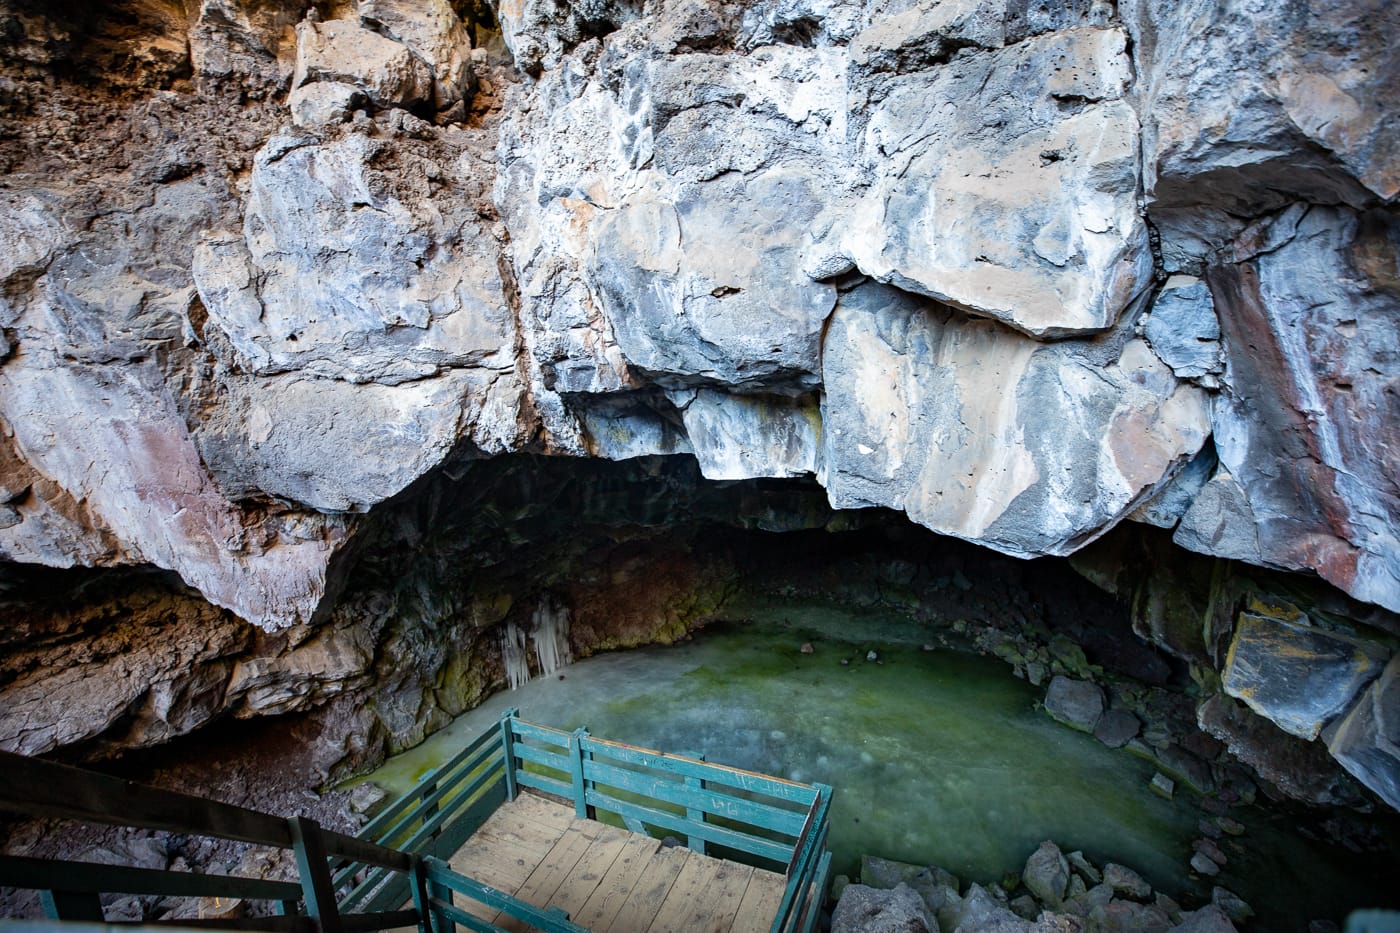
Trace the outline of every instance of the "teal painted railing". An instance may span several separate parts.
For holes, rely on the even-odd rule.
[[[300,881],[287,882],[0,856],[0,885],[39,890],[47,917],[59,921],[102,923],[101,893],[233,898],[274,903],[278,917],[176,921],[177,926],[318,933],[359,933],[417,924],[422,933],[454,933],[455,925],[489,933],[499,930],[453,904],[454,893],[471,898],[547,933],[585,933],[560,910],[535,907],[450,869],[446,862],[505,800],[514,798],[521,787],[530,787],[571,800],[579,817],[611,814],[634,832],[683,835],[689,848],[782,871],[788,880],[772,933],[809,933],[815,927],[829,876],[830,856],[826,849],[831,788],[807,785],[676,755],[594,738],[584,730],[565,732],[525,722],[510,709],[499,722],[380,813],[354,837],[323,829],[310,819],[279,817],[36,759],[0,752],[0,808],[26,814],[194,834],[289,849],[295,853]]]
[[[513,797],[518,787],[531,787],[572,801],[579,817],[597,818],[599,813],[613,815],[634,832],[681,835],[691,849],[745,861],[784,872],[788,881],[772,933],[811,931],[815,926],[829,878],[830,855],[826,850],[832,789],[822,784],[804,784],[678,755],[595,738],[582,729],[567,733],[520,720],[513,709],[502,717],[499,730],[504,751],[506,794]]]

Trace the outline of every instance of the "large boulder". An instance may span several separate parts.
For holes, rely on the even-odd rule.
[[[1236,246],[1240,261],[1210,268],[1206,275],[1221,323],[1227,366],[1224,389],[1213,408],[1212,420],[1220,469],[1182,520],[1174,540],[1190,549],[1291,570],[1313,571],[1355,598],[1400,610],[1400,493],[1392,482],[1394,451],[1400,448],[1400,421],[1392,416],[1400,364],[1392,350],[1400,341],[1400,317],[1393,312],[1400,295],[1400,223],[1388,212],[1357,213],[1343,209],[1298,205],[1241,237]]]
[[[1114,29],[1079,29],[1045,35],[1008,48],[970,55],[946,66],[872,80],[873,87],[853,87],[853,94],[868,99],[859,170],[872,180],[845,239],[851,255],[864,273],[1041,337],[1053,337],[1107,330],[1152,277],[1147,230],[1138,211],[1138,121],[1123,95],[1132,76],[1124,32]]]
[[[1209,430],[1205,393],[1178,380],[1144,343],[1125,334],[1086,345],[1064,342],[1044,345],[1006,327],[873,283],[844,294],[827,328],[823,350],[825,484],[836,507],[879,505],[904,509],[912,519],[932,529],[1020,556],[1070,553],[1114,524],[1199,450]]]
[[[1065,898],[1070,879],[1069,866],[1065,856],[1056,844],[1045,840],[1028,859],[1021,875],[1022,882],[1037,900],[1053,908],[1058,908]]]
[[[1361,689],[1380,674],[1390,652],[1376,643],[1309,625],[1306,615],[1293,620],[1246,612],[1239,616],[1223,674],[1224,692],[1237,698],[1287,732],[1307,740],[1315,739],[1326,724],[1346,711]]]
[[[1396,809],[1400,809],[1400,654],[1388,664],[1378,680],[1365,691],[1350,712],[1327,735],[1328,749],[1343,766]]]
[[[850,884],[844,889],[832,915],[831,933],[939,933],[938,921],[928,912],[921,896],[903,883],[892,889],[879,889],[860,884]]]

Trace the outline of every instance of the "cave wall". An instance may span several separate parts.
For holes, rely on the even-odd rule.
[[[374,746],[410,741],[494,686],[497,642],[481,633],[522,609],[451,572],[415,574],[417,594],[374,558],[431,533],[441,496],[459,496],[475,461],[525,452],[613,460],[688,453],[709,481],[815,479],[834,509],[894,508],[925,528],[1017,557],[1080,554],[1137,522],[1164,529],[1128,576],[1085,557],[1096,578],[1135,599],[1139,631],[1193,662],[1220,697],[1253,697],[1252,714],[1318,742],[1394,804],[1400,753],[1393,613],[1400,609],[1400,500],[1395,469],[1400,268],[1397,8],[1370,0],[1325,3],[795,0],[473,4],[398,0],[134,0],[106,5],[0,0],[0,556],[45,568],[161,568],[175,577],[133,577],[132,591],[60,608],[53,638],[10,621],[11,671],[82,670],[56,643],[156,671],[198,672],[162,696],[134,682],[90,715],[71,716],[38,686],[6,715],[5,745],[36,752],[97,742],[140,747],[224,716],[316,709],[375,682],[393,699],[344,732]],[[1223,561],[1314,576],[1347,596],[1346,610],[1261,609],[1217,578]],[[677,636],[709,612],[705,596],[681,619],[640,608],[634,624],[595,632],[599,646]],[[1254,679],[1339,684],[1326,708],[1300,720],[1291,693],[1258,699]],[[713,593],[723,570],[688,556],[674,560],[661,595]],[[170,658],[148,646],[151,620],[183,647]],[[1293,678],[1282,661],[1303,644],[1317,659]]]

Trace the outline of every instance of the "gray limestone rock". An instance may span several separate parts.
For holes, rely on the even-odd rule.
[[[1221,468],[1231,479],[1230,492],[1209,505],[1217,517],[1186,515],[1175,540],[1190,548],[1288,569],[1311,570],[1357,599],[1400,609],[1400,547],[1396,547],[1400,497],[1390,479],[1391,451],[1400,447],[1400,426],[1384,414],[1400,365],[1389,350],[1400,343],[1400,318],[1392,312],[1400,286],[1394,272],[1400,249],[1400,223],[1385,212],[1355,213],[1344,209],[1298,205],[1242,236],[1236,246],[1240,261],[1212,268],[1206,275],[1220,318],[1227,365],[1226,387],[1214,406],[1212,419]],[[1235,528],[1218,549],[1209,534],[1183,532],[1205,526]]]
[[[292,87],[296,89],[315,82],[328,81],[352,85],[362,90],[367,99],[378,107],[410,107],[417,103],[433,100],[433,74],[427,63],[404,45],[351,20],[333,20],[325,22],[303,22],[297,25],[297,55]]]
[[[1116,863],[1107,863],[1103,870],[1103,881],[1110,886],[1117,895],[1137,900],[1145,900],[1152,896],[1151,886],[1138,873],[1127,867]]]
[[[835,302],[835,287],[808,279],[799,271],[803,232],[820,205],[815,178],[799,170],[777,169],[744,181],[710,183],[703,195],[674,202],[667,200],[636,201],[611,213],[598,224],[590,272],[598,286],[626,362],[656,376],[741,386],[783,379],[815,384],[822,325]]]
[[[357,5],[361,21],[384,31],[391,38],[403,44],[427,65],[433,76],[433,105],[438,112],[448,111],[470,94],[473,80],[470,64],[471,40],[464,25],[447,0],[358,0]]]
[[[1108,329],[1151,278],[1147,231],[1135,205],[1138,188],[1137,117],[1121,98],[1131,76],[1123,32],[1115,29],[1077,29],[1038,37],[1008,48],[962,57],[956,65],[874,80],[852,88],[853,104],[869,113],[861,134],[861,170],[871,181],[846,236],[849,249],[863,273],[997,320],[1034,336],[1059,337]]]
[[[1095,345],[1093,357],[1071,342],[1042,345],[995,323],[978,320],[885,286],[867,285],[843,294],[826,332],[823,353],[823,479],[835,507],[875,505],[901,508],[926,527],[1018,555],[1070,552],[1114,522],[1200,448],[1206,437],[1206,399],[1200,389],[1179,382],[1141,340]],[[1077,471],[1068,464],[1088,462],[1095,467]]]
[[[1237,929],[1223,909],[1219,905],[1212,904],[1197,910],[1183,914],[1181,922],[1170,928],[1172,933],[1237,933]]]
[[[914,890],[902,883],[890,890],[869,887],[862,884],[851,884],[845,888],[832,914],[831,933],[938,933],[940,928],[937,921],[928,911],[922,899]]]
[[[1221,333],[1208,288],[1199,278],[1178,275],[1169,278],[1155,297],[1145,326],[1144,335],[1153,349],[1173,370],[1179,378],[1198,378],[1222,372],[1220,340]]]
[[[1030,892],[1041,902],[1056,909],[1063,902],[1070,879],[1069,866],[1061,850],[1053,842],[1047,841],[1042,843],[1028,859],[1021,875],[1022,881]]]
[[[1093,734],[1104,714],[1105,702],[1102,688],[1092,682],[1077,680],[1060,675],[1052,679],[1045,698],[1045,710],[1053,718],[1080,731]]]
[[[1127,710],[1111,709],[1104,713],[1093,731],[1094,736],[1110,748],[1120,748],[1139,733],[1141,725],[1137,717]]]

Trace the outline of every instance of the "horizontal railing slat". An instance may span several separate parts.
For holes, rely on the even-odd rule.
[[[411,867],[412,862],[409,854],[369,841],[322,828],[321,832],[327,855],[348,859],[368,865],[380,866],[407,872]]]
[[[341,914],[339,920],[343,933],[366,933],[372,931],[391,929],[410,926],[418,926],[418,911],[411,909],[393,911],[355,914]]]
[[[109,922],[107,928],[116,927],[123,929],[154,928],[177,928],[199,930],[229,930],[262,931],[269,933],[314,933],[316,927],[309,917],[301,916],[274,916],[250,918],[216,918],[182,919],[165,922],[153,921]]]
[[[733,797],[711,789],[694,787],[675,781],[594,761],[584,761],[585,780],[649,796],[673,804],[703,809],[706,813],[795,837],[801,832],[805,817],[804,812],[779,808],[757,801]]]
[[[815,798],[815,793],[810,786],[752,772],[596,738],[590,736],[583,739],[582,744],[585,753],[590,753],[679,775],[698,778],[750,792],[762,794],[808,807]]]
[[[63,861],[0,855],[0,885],[28,889],[61,889],[68,892],[198,897],[219,897],[276,900],[299,900],[302,895],[301,886],[295,883],[222,875],[211,875],[137,868],[75,861]]]
[[[385,831],[376,839],[383,844],[398,845],[397,841],[404,833],[414,829],[413,823],[421,819],[424,809],[441,805],[438,812],[448,812],[468,802],[470,798],[497,780],[504,780],[504,757],[498,756],[497,760],[486,770],[479,774],[464,788],[461,783],[446,783],[431,795],[421,800],[420,805],[402,816],[391,829]]]
[[[363,838],[381,840],[386,826],[390,825],[402,813],[423,797],[428,788],[450,779],[452,772],[472,758],[486,746],[495,744],[495,751],[500,751],[498,730],[493,728],[479,736],[464,749],[443,765],[429,773],[412,788],[363,827],[359,834]],[[465,771],[469,772],[473,769],[470,763]]]
[[[0,808],[27,815],[73,819],[110,825],[121,825],[201,835],[284,848],[293,844],[286,820],[245,808],[174,791],[170,791],[64,765],[7,752],[0,752]]]
[[[592,788],[585,791],[585,802],[600,809],[626,816],[632,816],[644,822],[730,848],[781,863],[787,863],[792,847],[711,824],[691,821],[684,816],[622,800]]]
[[[532,723],[515,718],[509,720],[513,732],[518,739],[525,739],[541,741],[566,748],[568,745],[569,733]]]
[[[519,785],[534,788],[567,799],[572,799],[573,789],[571,783],[554,779],[543,775],[521,769],[516,772],[516,780]]]
[[[541,749],[518,744],[514,748],[515,755],[521,760],[535,763],[568,774],[570,769],[568,757]]]
[[[523,921],[542,930],[553,931],[560,933],[590,933],[586,929],[568,920],[564,912],[556,908],[542,909],[517,899],[502,891],[451,870],[447,864],[437,858],[426,858],[424,864],[428,881],[449,889]],[[442,902],[434,900],[435,907]]]
[[[508,933],[504,929],[475,916],[457,905],[435,898],[430,898],[429,903],[431,912],[441,916],[454,923],[465,927],[475,933]]]

